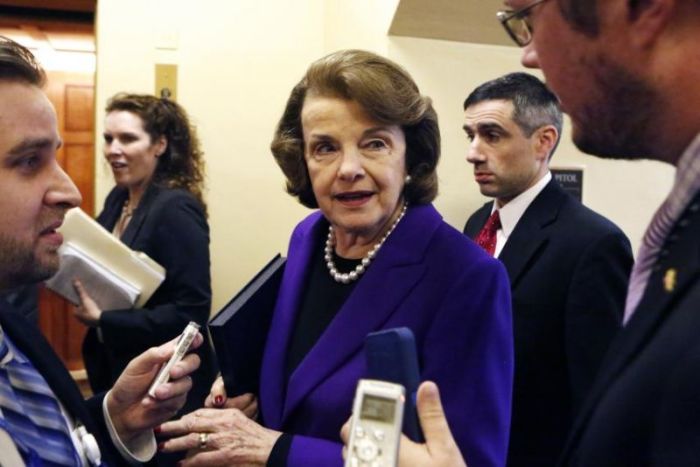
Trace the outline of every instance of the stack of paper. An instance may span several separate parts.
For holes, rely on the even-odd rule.
[[[88,293],[102,310],[142,307],[152,295],[165,278],[165,269],[143,253],[133,251],[80,209],[75,207],[67,213],[64,223],[59,230],[64,237],[64,243],[59,250],[61,261],[60,269],[45,285],[75,304],[81,302],[73,286],[73,279],[79,279]]]

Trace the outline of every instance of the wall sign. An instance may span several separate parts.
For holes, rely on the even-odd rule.
[[[553,177],[560,185],[564,190],[573,196],[582,203],[583,175],[583,167],[577,168],[550,168]]]

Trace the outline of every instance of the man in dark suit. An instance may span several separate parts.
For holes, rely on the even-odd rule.
[[[676,179],[666,201],[658,209],[645,233],[632,274],[625,310],[625,328],[612,343],[588,397],[574,425],[562,459],[563,465],[602,466],[687,466],[700,464],[700,259],[700,107],[700,3],[696,0],[599,1],[563,0],[541,2],[510,0],[505,3],[517,12],[510,21],[502,17],[524,49],[522,60],[526,66],[541,67],[548,83],[572,118],[574,143],[583,151],[603,157],[633,159],[649,158],[676,166]],[[634,176],[620,181],[621,185],[634,182]]]
[[[630,280],[623,329],[612,342],[588,396],[575,422],[559,464],[569,466],[694,466],[700,463],[700,232],[700,76],[698,45],[700,41],[700,3],[695,0],[553,0],[506,0],[508,10],[498,15],[512,37],[523,48],[522,62],[529,67],[541,67],[551,87],[572,119],[574,143],[583,151],[603,157],[634,159],[649,158],[676,166],[676,179],[667,199],[656,212],[646,232]],[[432,430],[427,445],[402,444],[402,455],[418,452],[431,459],[420,464],[435,467],[452,465],[460,459],[453,449],[445,462],[425,449],[430,446],[451,446],[448,430]],[[425,406],[441,421],[445,419],[431,405]]]
[[[156,450],[152,428],[172,416],[183,404],[191,383],[188,375],[198,367],[198,357],[187,356],[170,374],[174,379],[157,389],[155,398],[147,396],[147,391],[159,368],[173,353],[174,341],[160,347],[150,349],[132,361],[109,392],[84,402],[70,375],[39,331],[8,303],[0,298],[0,425],[16,445],[25,463],[33,465],[82,465],[107,463],[115,465],[149,459]],[[10,40],[0,36],[0,220],[0,293],[51,277],[58,267],[58,249],[63,239],[58,231],[67,210],[79,204],[82,199],[75,186],[58,164],[55,152],[60,144],[55,111],[41,89],[45,74],[28,50]]]
[[[494,198],[471,216],[463,231],[504,263],[511,281],[515,348],[515,371],[512,420],[508,458],[508,466],[552,466],[563,448],[574,415],[589,389],[607,347],[620,326],[632,256],[629,241],[617,226],[586,207],[564,191],[552,177],[548,165],[559,139],[563,118],[557,99],[538,78],[524,73],[513,73],[480,85],[466,98],[464,129],[470,141],[467,159],[474,167],[474,175],[482,194]]]
[[[24,315],[27,320],[33,323],[38,323],[39,286],[36,284],[30,284],[14,289],[0,293],[0,298],[4,298],[9,303],[20,313]]]

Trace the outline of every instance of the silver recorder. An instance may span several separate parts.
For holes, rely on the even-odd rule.
[[[353,414],[350,431],[345,467],[393,467],[397,465],[398,459],[398,450],[401,434],[403,418],[405,395],[404,387],[401,385],[377,380],[361,379],[358,384],[353,405]]]

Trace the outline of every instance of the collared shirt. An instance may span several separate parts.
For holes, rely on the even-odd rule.
[[[650,235],[658,241],[653,242],[650,265],[654,263],[659,251],[673,227],[680,218],[687,207],[700,189],[700,132],[686,149],[678,161],[676,169],[674,184],[666,199],[655,215],[647,228],[643,242]],[[644,287],[641,292],[636,294],[628,293],[623,322],[625,326],[636,309],[643,295],[643,291],[649,278],[652,269],[641,267]],[[641,244],[636,263],[645,263],[641,253],[643,246]],[[630,288],[634,280],[634,273],[639,264],[636,264],[633,270],[633,278],[630,282]],[[657,216],[664,217],[663,222],[658,221]]]
[[[104,398],[102,408],[109,434],[115,446],[125,460],[133,465],[138,465],[149,460],[155,455],[157,447],[153,433],[147,432],[137,437],[126,446],[120,439],[108,413],[106,403],[109,392]],[[81,459],[82,465],[86,466],[92,463],[88,458],[87,447],[82,439],[86,433],[83,426],[77,423],[66,409],[57,396],[56,400],[70,432],[72,442]],[[19,349],[15,347],[11,340],[4,332],[0,325],[0,338],[5,339],[9,350],[0,363],[5,364],[11,361],[28,362],[28,360]],[[0,408],[0,417],[4,416]]]
[[[538,182],[517,196],[500,208],[497,208],[497,204],[494,200],[492,211],[498,209],[501,223],[501,228],[497,231],[494,257],[498,257],[517,224],[529,206],[552,179],[551,172],[548,171]]]
[[[56,398],[57,403],[69,429],[72,442],[76,451],[79,455],[83,466],[89,465],[77,431],[76,423],[67,411],[60,400]],[[5,340],[8,350],[4,357],[0,362],[0,365],[6,365],[11,362],[15,361],[21,364],[31,363],[14,345],[11,340],[0,327],[0,338]],[[4,417],[1,407],[0,409],[0,417]]]

